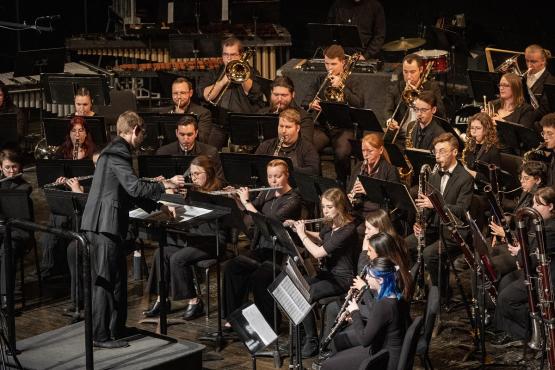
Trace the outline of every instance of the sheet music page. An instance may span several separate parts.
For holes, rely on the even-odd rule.
[[[242,310],[242,313],[245,318],[258,335],[261,341],[262,341],[266,347],[277,339],[277,335],[272,329],[256,306],[253,304]]]
[[[211,210],[199,207],[184,205],[163,201],[160,202],[166,205],[176,207],[176,217],[174,221],[179,223],[188,221],[196,217],[207,214],[211,212]],[[137,219],[145,219],[163,221],[169,221],[168,216],[163,213],[164,212],[159,211],[148,213],[140,208],[129,211],[129,217]]]
[[[311,306],[288,276],[285,276],[281,282],[275,289],[272,294],[289,317],[296,325],[299,325],[310,310]]]
[[[292,275],[295,279],[291,281],[296,285],[300,292],[304,297],[308,301],[310,301],[310,292],[309,294],[310,287],[309,285],[302,275],[295,262],[292,258],[288,256],[285,265],[285,272],[291,279]]]

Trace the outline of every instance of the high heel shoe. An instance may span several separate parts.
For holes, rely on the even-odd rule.
[[[159,316],[161,307],[161,303],[160,301],[156,301],[150,309],[146,311],[143,311],[143,315],[146,317],[152,317]],[[171,303],[168,299],[166,302],[166,313],[169,313],[171,310]]]

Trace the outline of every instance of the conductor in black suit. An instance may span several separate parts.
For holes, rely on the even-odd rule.
[[[126,336],[125,327],[127,312],[127,274],[126,251],[123,242],[127,234],[129,221],[129,212],[136,205],[148,212],[159,210],[174,216],[176,210],[156,202],[167,188],[174,188],[183,184],[183,178],[175,179],[176,183],[166,180],[156,183],[141,182],[134,172],[132,166],[132,150],[140,146],[144,138],[145,128],[142,120],[135,112],[127,111],[120,115],[117,121],[117,137],[102,152],[98,160],[94,176],[82,219],[81,229],[87,232],[87,237],[91,245],[91,261],[93,288],[93,339],[95,347],[110,348],[118,348],[128,346],[127,342],[120,339]]]
[[[175,133],[177,141],[173,142],[161,147],[156,151],[156,155],[168,155],[177,156],[192,155],[196,156],[201,155],[205,155],[211,158],[214,162],[216,170],[216,174],[218,178],[223,179],[223,172],[218,151],[215,147],[197,140],[199,136],[199,130],[197,121],[191,116],[185,116],[178,121]]]
[[[461,221],[466,219],[464,213],[470,208],[473,192],[473,178],[457,160],[458,148],[458,141],[452,133],[444,133],[436,137],[433,143],[436,160],[439,170],[429,176],[429,183],[442,194],[447,208]],[[423,253],[424,262],[428,269],[433,285],[438,285],[438,271],[439,265],[438,248],[441,231],[445,239],[445,248],[451,259],[462,252],[457,243],[452,240],[446,229],[441,227],[439,218],[427,196],[420,194],[415,202],[416,207],[427,210],[426,232],[425,236],[426,244]],[[417,255],[417,237],[422,231],[422,226],[416,222],[413,227],[414,233],[406,239],[408,249],[413,258]],[[442,290],[448,286],[447,274],[442,275]],[[467,236],[463,231],[462,235],[465,240]],[[442,263],[446,266],[447,260]]]

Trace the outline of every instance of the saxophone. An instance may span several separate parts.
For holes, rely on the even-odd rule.
[[[324,92],[324,96],[327,101],[333,102],[344,103],[346,99],[344,91],[345,85],[347,79],[350,75],[361,55],[362,54],[357,52],[350,56],[347,60],[343,71],[340,75],[340,82],[339,86],[335,87],[330,84],[329,83]]]
[[[79,139],[76,139],[74,146],[72,158],[74,160],[78,160],[79,155],[80,143]]]
[[[546,146],[545,142],[543,143],[541,143],[538,147],[531,149],[523,154],[523,163],[526,163],[532,160],[533,160],[533,156],[536,155],[540,154],[545,148]]]
[[[279,152],[280,152],[283,145],[284,140],[282,136],[280,136],[275,150],[273,154],[273,156],[279,156]]]

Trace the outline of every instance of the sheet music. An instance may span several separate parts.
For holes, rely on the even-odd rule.
[[[188,221],[196,217],[201,216],[207,214],[211,212],[211,210],[199,207],[194,207],[194,206],[178,204],[164,201],[160,202],[166,205],[176,207],[176,212],[177,214],[175,220],[172,221],[180,223]],[[149,213],[140,208],[129,211],[129,217],[137,219],[149,219],[151,220],[166,221],[170,219],[161,211]]]
[[[299,325],[311,309],[311,305],[309,303],[303,296],[290,278],[285,274],[283,279],[275,288],[271,293],[294,324]]]
[[[310,292],[309,294],[310,287],[309,285],[302,275],[295,262],[292,258],[288,256],[285,263],[285,267],[284,271],[290,278],[297,288],[307,301],[310,301]]]
[[[272,329],[256,306],[253,304],[242,310],[242,314],[248,322],[248,323],[255,331],[264,345],[266,347],[277,339],[277,335]]]

